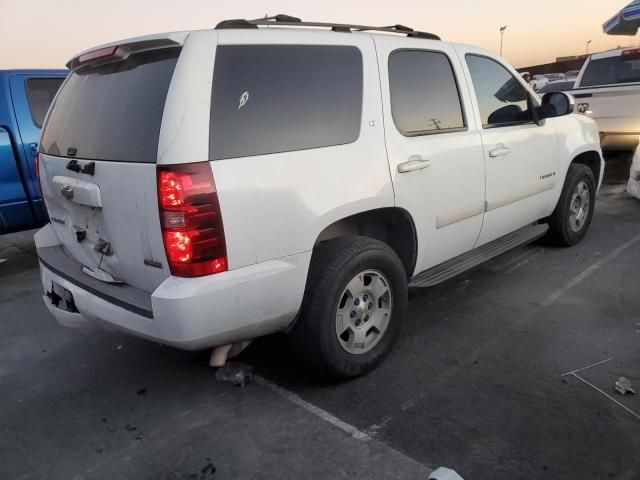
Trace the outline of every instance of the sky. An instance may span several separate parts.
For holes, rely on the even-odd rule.
[[[0,68],[60,68],[76,53],[100,44],[130,37],[160,32],[212,28],[221,20],[232,18],[253,18],[284,13],[308,20],[375,25],[403,24],[418,30],[429,31],[440,35],[444,40],[476,45],[498,52],[500,43],[499,27],[506,25],[503,56],[516,67],[552,62],[557,57],[585,53],[587,40],[592,40],[590,52],[640,43],[640,37],[609,36],[602,34],[602,23],[631,0],[367,0],[330,0],[318,1],[270,0],[266,2],[249,0],[0,0]]]

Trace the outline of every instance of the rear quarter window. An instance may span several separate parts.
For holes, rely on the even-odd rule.
[[[56,94],[63,82],[65,78],[30,78],[26,80],[26,88],[28,104],[33,122],[38,128],[42,127],[47,112]]]
[[[351,143],[357,139],[360,131],[363,88],[363,72],[361,51],[353,46],[287,45],[224,45],[217,48],[213,79],[211,116],[210,157],[215,160],[318,148]]]
[[[180,48],[171,48],[130,54],[125,60],[82,67],[72,72],[55,101],[43,130],[41,142],[41,152],[57,156],[73,156],[84,159],[150,163],[156,163],[160,129],[167,93],[180,52]]]

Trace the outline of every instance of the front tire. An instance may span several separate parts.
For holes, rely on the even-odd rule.
[[[549,223],[550,228],[546,238],[552,243],[561,246],[570,246],[578,243],[583,239],[590,225],[595,208],[596,182],[592,170],[584,164],[572,164],[569,168],[562,192],[556,208],[550,218]]]
[[[290,334],[293,348],[307,367],[321,376],[342,379],[357,377],[375,368],[389,353],[396,340],[407,311],[407,277],[402,263],[395,252],[385,243],[366,237],[346,236],[322,243],[314,251],[309,272],[301,316]]]

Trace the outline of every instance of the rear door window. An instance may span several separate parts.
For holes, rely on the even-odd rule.
[[[581,83],[582,87],[609,85],[620,83],[625,83],[640,82],[640,55],[634,53],[625,55],[606,58],[595,60],[591,60],[586,67]]]
[[[81,159],[156,163],[160,129],[166,97],[181,48],[171,48],[130,54],[125,60],[99,65],[88,65],[72,72],[53,105],[42,135],[41,152],[57,156],[74,156]]]
[[[47,111],[65,78],[30,78],[26,80],[26,89],[29,108],[33,122],[38,128],[42,127]]]
[[[360,49],[351,46],[287,45],[224,45],[217,48],[213,79],[211,116],[210,157],[215,160],[318,148],[351,143],[357,139],[360,133],[363,87],[363,69]]]
[[[457,84],[450,61],[444,53],[427,51],[409,50],[401,50],[391,54],[389,58],[389,77],[392,115],[398,131],[408,136],[457,131],[465,128],[465,124]]]
[[[581,86],[597,86],[617,83],[618,73],[618,68],[620,61],[619,57],[610,57],[591,61],[590,61],[583,75],[581,82]]]
[[[627,56],[622,56],[620,59],[618,76],[617,83],[623,83],[640,82],[640,55],[629,55]]]

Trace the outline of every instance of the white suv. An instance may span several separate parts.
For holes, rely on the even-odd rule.
[[[301,22],[293,17],[279,16],[267,19],[226,21],[211,30],[155,35],[118,42],[82,53],[69,62],[70,74],[49,111],[38,154],[40,181],[51,222],[35,235],[46,304],[59,323],[70,326],[93,322],[186,350],[231,345],[279,331],[289,331],[294,348],[312,370],[336,377],[353,377],[370,370],[388,354],[406,315],[408,286],[426,287],[443,281],[509,249],[546,235],[563,246],[579,242],[588,230],[603,169],[597,129],[592,120],[572,113],[571,98],[563,93],[548,94],[542,101],[526,87],[519,74],[489,51],[440,41],[437,36],[398,26],[381,28]]]

